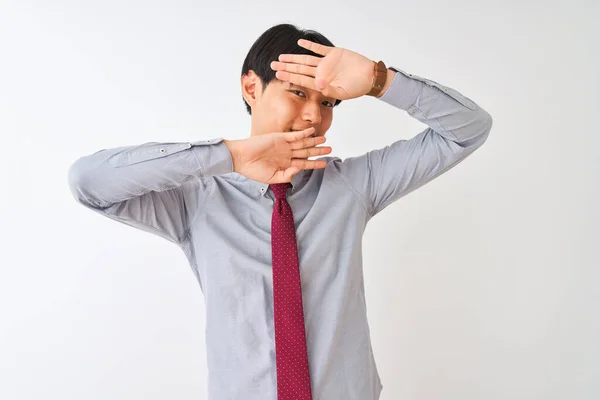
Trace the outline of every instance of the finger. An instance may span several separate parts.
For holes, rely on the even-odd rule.
[[[307,158],[331,153],[332,149],[330,146],[326,146],[322,147],[316,147],[304,149],[296,150],[292,150],[292,158]]]
[[[295,167],[290,167],[283,171],[277,171],[273,177],[269,182],[270,183],[281,183],[290,182],[295,174],[299,172],[301,168]]]
[[[323,136],[316,136],[318,137],[310,138],[304,138],[290,144],[292,150],[296,150],[313,147],[326,142],[326,138]]]
[[[283,172],[286,181],[291,181],[294,175],[300,171],[300,168],[296,167],[290,167]]]
[[[322,58],[314,56],[309,55],[287,54],[281,54],[278,58],[280,62],[286,62],[305,65],[310,66],[314,66],[314,67],[318,66]]]
[[[289,142],[294,142],[299,141],[309,136],[314,133],[315,129],[314,127],[311,127],[304,130],[286,133],[284,134],[284,138]]]
[[[332,47],[322,45],[305,39],[299,39],[297,43],[300,46],[304,48],[308,49],[317,54],[323,55],[324,56],[328,54],[332,49]]]
[[[275,61],[271,62],[271,68],[276,71],[285,71],[293,73],[298,74],[314,77],[316,76],[316,67],[307,66],[299,64],[286,63]]]
[[[276,78],[280,80],[290,82],[294,84],[318,91],[321,91],[316,86],[315,78],[304,75],[292,73],[285,71],[276,71]]]
[[[295,174],[299,172],[302,169],[298,167],[290,166],[292,167],[288,167],[285,171],[277,171],[273,177],[272,178],[268,183],[281,183],[290,182]]]
[[[292,159],[292,167],[296,167],[302,169],[318,169],[325,168],[327,164],[327,161],[323,160],[316,160],[296,159]]]

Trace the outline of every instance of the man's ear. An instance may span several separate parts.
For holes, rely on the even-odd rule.
[[[241,78],[241,82],[242,94],[247,103],[252,107],[256,101],[258,93],[260,83],[260,79],[254,71],[250,70],[247,74],[244,74]]]

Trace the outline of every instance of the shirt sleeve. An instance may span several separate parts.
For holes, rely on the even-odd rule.
[[[457,91],[433,81],[390,67],[396,73],[390,86],[384,95],[378,99],[399,109],[407,111],[409,115],[426,124],[427,128],[410,139],[402,139],[382,148],[370,151],[362,155],[343,160],[333,159],[333,166],[353,192],[363,201],[368,214],[372,217],[392,203],[447,171],[459,163],[483,144],[489,135],[492,125],[492,116],[470,99]]]
[[[160,236],[178,244],[185,238],[194,215],[204,203],[211,182],[200,178],[233,172],[233,163],[230,151],[221,137],[216,139],[179,143],[165,143],[151,142],[139,145],[107,149],[77,159],[70,167],[68,173],[69,187],[76,201],[88,208],[114,220]]]

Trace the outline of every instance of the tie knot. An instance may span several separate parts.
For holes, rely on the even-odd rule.
[[[277,200],[281,198],[285,199],[287,194],[286,192],[288,188],[292,186],[290,182],[288,182],[284,183],[270,184],[269,186],[273,192]]]

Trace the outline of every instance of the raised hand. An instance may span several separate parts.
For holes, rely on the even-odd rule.
[[[343,100],[355,98],[365,95],[371,90],[374,73],[374,62],[360,54],[347,49],[322,45],[305,39],[299,39],[298,45],[324,57],[318,57],[310,55],[286,54],[281,54],[278,61],[271,62],[271,68],[276,71],[276,77],[281,80],[322,92],[325,96]]]
[[[296,132],[273,133],[263,134],[240,140],[224,140],[232,155],[234,171],[254,180],[268,184],[290,182],[295,174],[303,169],[317,169],[326,167],[326,161],[308,160],[309,157],[319,156],[329,154],[332,149],[328,146],[316,146],[325,142],[326,138],[322,136],[311,138],[307,137],[314,133],[315,129],[311,127],[305,130]]]

